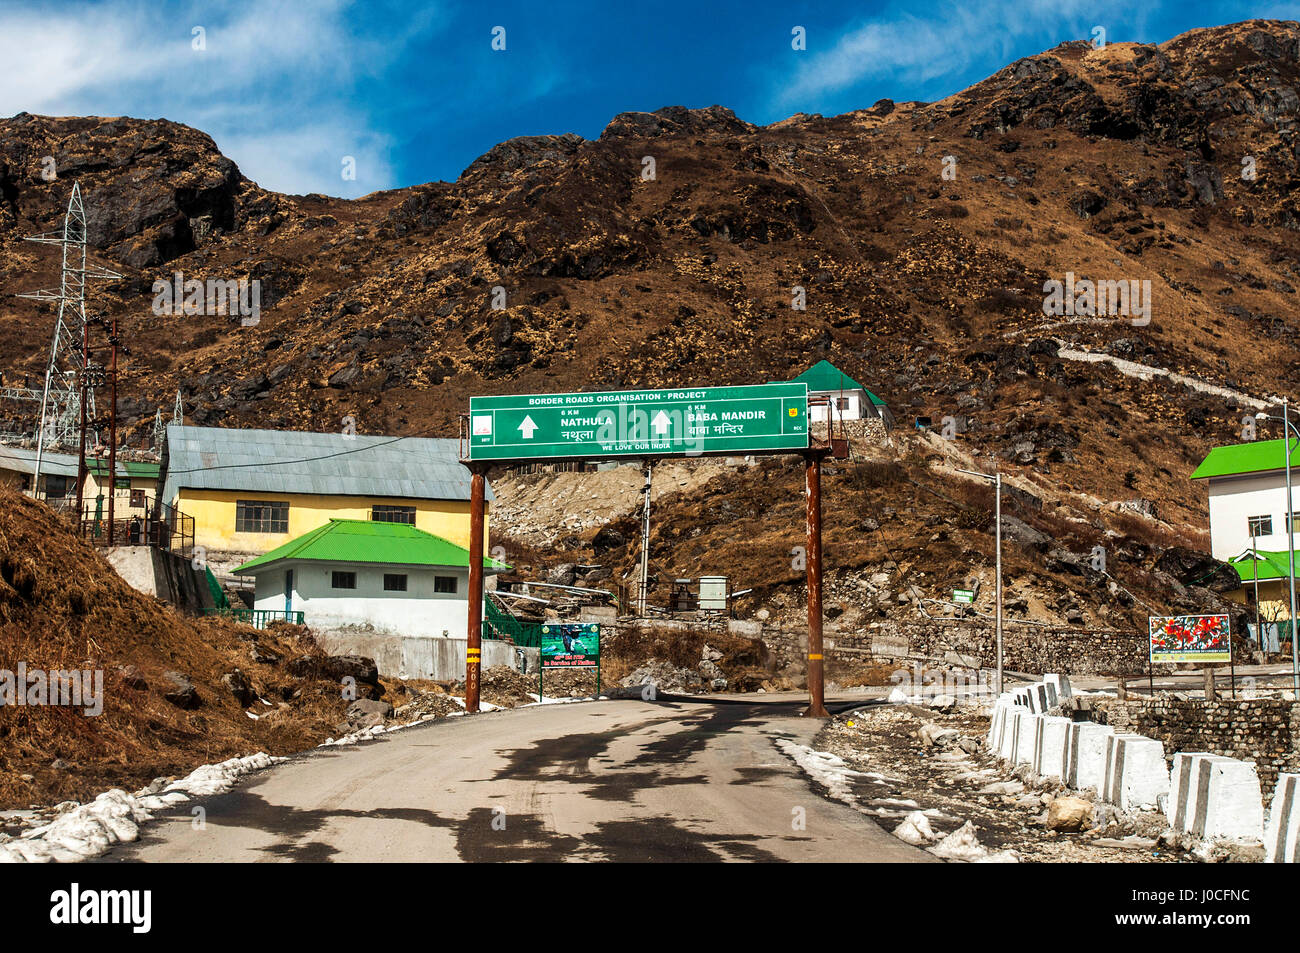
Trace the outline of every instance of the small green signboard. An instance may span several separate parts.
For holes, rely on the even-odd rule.
[[[538,673],[538,701],[543,700],[543,678],[547,669],[596,669],[596,695],[600,695],[600,671],[599,648],[600,627],[598,623],[550,622],[541,625],[540,662]]]
[[[546,623],[541,626],[541,642],[540,655],[542,668],[588,668],[599,666],[599,633],[600,627],[598,623]]]
[[[960,603],[974,603],[974,590],[956,589],[953,592],[953,602]]]
[[[470,398],[469,457],[470,461],[741,453],[764,450],[796,450],[808,448],[807,387],[802,382],[759,385],[588,393],[514,395]]]

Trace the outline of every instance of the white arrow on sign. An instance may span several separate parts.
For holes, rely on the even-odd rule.
[[[655,432],[662,435],[667,433],[670,423],[670,419],[662,410],[652,419],[652,426]]]
[[[535,431],[539,426],[532,420],[530,415],[526,415],[524,419],[521,423],[518,428],[523,434],[524,439],[532,439]]]

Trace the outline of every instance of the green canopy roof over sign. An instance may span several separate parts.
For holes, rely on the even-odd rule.
[[[1285,551],[1269,551],[1257,550],[1258,560],[1249,555],[1239,560],[1235,560],[1230,563],[1236,571],[1243,583],[1254,582],[1257,578],[1260,582],[1289,578],[1289,554]]]

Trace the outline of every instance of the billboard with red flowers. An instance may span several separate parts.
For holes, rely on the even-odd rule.
[[[1152,662],[1231,662],[1231,654],[1228,614],[1218,615],[1197,615],[1166,617],[1149,616],[1150,658]]]

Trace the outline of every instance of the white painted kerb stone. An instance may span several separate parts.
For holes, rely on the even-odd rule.
[[[1106,741],[1113,733],[1112,727],[1089,722],[1070,723],[1067,738],[1066,767],[1067,773],[1063,780],[1069,787],[1081,791],[1090,787],[1100,793],[1104,785],[1106,774]]]
[[[1055,673],[1044,674],[1044,682],[1054,691],[1056,704],[1073,696],[1072,690],[1068,676]]]
[[[1278,777],[1270,807],[1265,835],[1266,863],[1294,863],[1300,860],[1300,774],[1284,773]]]
[[[1134,734],[1114,734],[1106,740],[1106,774],[1101,793],[1102,798],[1124,810],[1158,807],[1160,797],[1169,795],[1169,772],[1164,759],[1163,744],[1157,740]]]
[[[1166,812],[1172,828],[1207,840],[1226,839],[1259,843],[1263,839],[1264,825],[1261,791],[1255,763],[1207,753],[1181,752],[1174,755],[1171,789]]]
[[[1044,716],[1039,719],[1038,730],[1036,734],[1035,755],[1033,765],[1035,773],[1042,777],[1055,777],[1063,780],[1066,775],[1066,764],[1067,742],[1071,722],[1068,718],[1056,716]]]
[[[1026,713],[1021,713],[1018,723],[1018,729],[1015,752],[1012,759],[1015,764],[1032,764],[1034,753],[1038,726],[1042,716]]]

